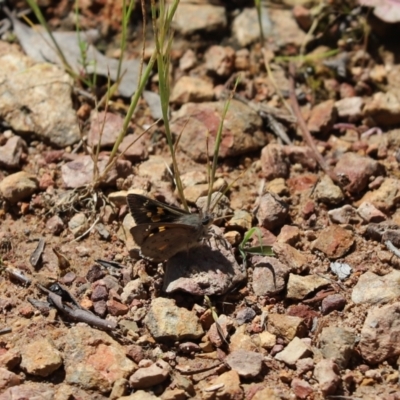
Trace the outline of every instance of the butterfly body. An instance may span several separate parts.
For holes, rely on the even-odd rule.
[[[146,258],[156,261],[161,261],[166,260],[178,253],[189,249],[200,244],[203,239],[208,236],[208,229],[214,219],[211,214],[194,213],[192,214],[180,209],[137,194],[128,194],[127,201],[131,213],[137,225],[130,230],[137,245],[141,247],[141,255]]]

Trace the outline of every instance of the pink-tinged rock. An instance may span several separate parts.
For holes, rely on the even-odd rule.
[[[173,117],[171,124],[171,130],[178,135],[184,130],[184,134],[180,137],[180,148],[196,161],[207,161],[207,141],[208,143],[208,154],[211,159],[216,135],[225,105],[224,101],[218,102],[207,102],[198,104],[194,103],[186,103]],[[222,132],[222,139],[219,154],[221,158],[236,156],[258,150],[264,146],[266,142],[265,136],[262,132],[262,121],[258,114],[246,105],[233,99],[224,120]]]
[[[91,300],[94,301],[104,300],[108,298],[108,292],[107,288],[103,285],[96,285],[93,290],[91,296]]]
[[[291,383],[291,387],[294,393],[298,399],[306,399],[310,397],[308,396],[311,396],[314,391],[314,390],[310,384],[306,381],[302,379],[296,378],[294,378]]]
[[[4,368],[0,368],[0,393],[4,391],[6,389],[15,386],[19,385],[22,381],[22,378],[18,375]]]
[[[46,400],[54,400],[56,397],[55,388],[50,385],[46,382],[41,383],[29,381],[6,389],[0,393],[0,400],[4,400],[27,399],[31,400],[35,399]]]
[[[273,245],[273,250],[277,258],[283,263],[289,267],[291,272],[299,273],[302,272],[309,267],[309,257],[295,248],[285,243],[275,242]]]
[[[113,387],[114,383],[120,379],[126,379],[137,369],[137,365],[126,357],[124,347],[111,338],[107,333],[92,329],[87,326],[80,326],[78,325],[68,330],[67,334],[58,339],[63,347],[64,351],[65,378],[64,382],[73,386],[77,386],[86,390],[95,390],[101,393],[109,393]]]
[[[241,376],[245,378],[256,377],[261,371],[263,359],[262,354],[251,351],[241,350],[234,351],[225,358],[225,362],[229,365],[230,368],[235,371]]]
[[[357,213],[355,208],[348,204],[345,205],[339,208],[333,209],[329,211],[328,212],[329,218],[330,216],[331,221],[339,224],[350,224],[348,223],[356,224],[361,222],[361,219]]]
[[[18,168],[22,159],[23,154],[27,152],[27,147],[26,143],[23,139],[18,136],[13,136],[7,140],[6,144],[0,147],[0,165],[6,168]]]
[[[371,177],[378,175],[382,172],[382,168],[379,163],[371,158],[361,156],[352,152],[350,153],[345,153],[339,160],[334,169],[335,174],[346,183],[346,190],[353,194],[358,194],[366,188]]]
[[[367,304],[374,305],[387,303],[394,300],[400,296],[400,286],[398,283],[400,280],[400,271],[396,270],[393,270],[386,275],[380,276],[370,271],[366,272],[359,277],[357,283],[354,287],[351,296],[352,301],[356,304]]]
[[[192,49],[189,49],[185,51],[185,52],[179,60],[179,68],[183,71],[188,71],[195,67],[197,63],[197,59],[196,54]]]
[[[39,188],[44,191],[50,187],[55,185],[55,182],[52,176],[48,173],[44,173],[40,178],[39,184]]]
[[[108,148],[112,147],[115,143],[119,134],[123,127],[123,119],[121,115],[115,113],[100,111],[102,112],[93,111],[91,116],[90,129],[88,135],[88,144],[93,147],[98,145],[100,143],[100,148]]]
[[[278,178],[287,178],[289,174],[289,160],[284,151],[284,146],[277,144],[269,144],[263,148],[261,154],[261,163],[263,175],[267,180]]]
[[[50,233],[54,235],[58,235],[62,232],[64,228],[64,224],[62,220],[58,215],[55,215],[49,219],[46,223],[46,229],[48,229]]]
[[[223,314],[218,317],[218,320],[212,324],[207,334],[209,341],[216,347],[220,347],[226,343],[225,341],[229,334],[233,326],[233,320],[229,317],[228,317]]]
[[[266,256],[258,260],[255,265],[253,275],[253,279],[252,283],[254,292],[257,296],[273,296],[285,289],[286,283],[286,279],[289,273],[289,267],[284,264],[275,258]]]
[[[246,271],[240,266],[235,257],[230,244],[226,240],[221,246],[221,240],[222,232],[218,227],[213,226],[209,229],[213,234],[209,241],[209,245],[193,247],[188,251],[184,251],[177,254],[167,261],[165,272],[163,289],[168,293],[175,291],[183,291],[195,295],[211,295],[216,294],[220,295],[225,293],[245,279],[246,279]]]
[[[224,77],[229,76],[232,72],[235,62],[235,50],[231,47],[225,46],[214,45],[208,48],[204,56],[205,60],[205,64],[208,71],[219,76]]]
[[[126,305],[121,303],[116,300],[112,299],[111,299],[107,301],[107,308],[110,315],[116,316],[125,315],[129,310],[129,309]]]
[[[308,357],[309,358],[305,358],[299,359],[296,363],[296,372],[297,372],[300,377],[309,371],[312,371],[314,368],[314,361],[312,358]]]
[[[375,223],[383,221],[387,219],[386,215],[379,210],[372,204],[368,202],[362,202],[359,207],[358,206],[357,212],[365,222],[371,222]]]
[[[135,389],[145,389],[159,384],[165,381],[168,377],[171,371],[171,369],[168,363],[162,360],[158,360],[157,362],[147,367],[140,368],[132,374],[129,380],[131,386]]]
[[[340,86],[339,90],[340,94],[340,98],[344,99],[342,98],[352,97],[356,95],[355,87],[347,83],[341,83]]]
[[[281,230],[277,238],[277,241],[281,243],[289,244],[290,245],[294,245],[299,241],[300,237],[300,230],[298,227],[289,225],[284,225],[281,229]]]
[[[398,338],[400,334],[400,325],[399,321],[400,309],[400,301],[392,304],[386,305],[381,307],[377,306],[370,309],[364,323],[361,333],[361,339],[359,345],[362,357],[371,364],[378,364],[390,358],[400,356],[400,342]]]
[[[308,31],[310,29],[313,19],[312,14],[311,16],[311,11],[305,7],[301,5],[295,5],[293,8],[292,12],[294,17],[298,24],[304,31]]]
[[[306,125],[312,134],[323,134],[328,132],[332,127],[337,118],[337,112],[335,108],[335,102],[332,100],[327,100],[316,105],[311,111],[311,114]]]
[[[80,155],[75,160],[62,165],[61,170],[62,177],[64,184],[67,188],[75,188],[87,185],[93,182],[94,178],[93,173],[94,167],[94,163],[92,159],[89,155]],[[106,176],[105,183],[110,184],[115,183],[118,175],[115,165]],[[108,161],[108,157],[103,157],[98,162],[98,166],[100,174],[104,171]]]
[[[322,300],[321,307],[321,311],[323,315],[327,315],[333,311],[342,311],[344,308],[347,302],[345,298],[342,295],[338,294],[334,294],[326,297]]]
[[[314,250],[318,250],[322,252],[328,257],[332,259],[336,259],[342,257],[349,252],[354,242],[354,234],[349,230],[347,230],[339,226],[333,225],[323,230],[319,231],[319,235],[312,245]]]
[[[19,350],[14,348],[7,351],[4,349],[5,352],[0,354],[0,367],[3,367],[9,369],[7,370],[11,370],[13,369],[20,364],[21,360],[21,356]]]
[[[289,178],[287,181],[287,185],[289,186],[291,192],[294,193],[302,192],[306,190],[308,190],[314,187],[319,178],[317,175],[311,174],[303,174],[298,177],[293,178]]]
[[[317,381],[322,392],[324,396],[331,395],[335,393],[340,383],[340,379],[339,372],[337,365],[331,360],[323,359],[317,363],[314,369],[314,376]]]
[[[148,156],[147,144],[144,136],[139,138],[139,134],[130,134],[125,136],[122,142],[118,148],[119,152],[123,153],[125,158],[132,162],[136,162],[145,160]]]
[[[281,199],[276,195],[270,192],[268,192],[261,197],[259,205],[256,216],[258,221],[259,225],[271,231],[283,225],[288,215],[289,208],[287,204]]]
[[[307,146],[299,146],[289,145],[283,147],[284,154],[289,158],[291,165],[295,164],[299,164],[306,169],[311,170],[309,171],[314,171],[318,165],[313,155],[313,151]]]

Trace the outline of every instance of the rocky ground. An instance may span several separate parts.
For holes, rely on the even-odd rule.
[[[208,189],[206,164],[227,98],[237,77],[241,78],[225,119],[214,191],[228,189],[213,212],[220,218],[212,228],[215,234],[201,246],[157,264],[141,258],[129,229],[135,224],[126,204],[127,193],[140,193],[179,206],[171,172],[171,161],[160,117],[156,70],[151,77],[119,150],[125,153],[98,186],[92,171],[104,171],[137,84],[143,40],[141,8],[138,3],[133,11],[123,77],[117,94],[107,106],[98,105],[110,78],[116,80],[121,26],[121,3],[86,1],[78,11],[81,30],[97,29],[98,37],[87,47],[89,60],[85,66],[77,59],[75,13],[68,2],[43,2],[43,12],[69,62],[85,81],[72,76],[61,67],[46,35],[34,30],[12,12],[23,11],[26,2],[14,2],[1,10],[0,83],[0,309],[0,400],[17,399],[254,399],[399,399],[400,297],[400,84],[399,43],[393,43],[399,28],[396,7],[367,9],[356,2],[269,4],[261,13],[265,39],[261,40],[256,9],[248,1],[194,1],[182,1],[172,24],[176,31],[171,52],[171,128],[179,142],[177,156],[186,199],[191,207],[203,208]],[[148,62],[154,45],[148,20],[144,58]],[[90,56],[97,61],[95,85],[90,85]],[[260,245],[272,247],[273,255],[247,250]],[[249,242],[242,242],[252,227],[258,227]],[[99,159],[93,158],[99,145]]]

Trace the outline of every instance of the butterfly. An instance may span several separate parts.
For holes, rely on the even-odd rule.
[[[137,245],[140,246],[142,256],[153,261],[165,261],[181,251],[186,251],[191,248],[200,244],[203,239],[208,237],[208,229],[214,219],[212,213],[190,213],[177,207],[171,206],[138,194],[128,194],[127,199],[127,203],[132,216],[135,220],[136,226],[131,229],[131,233]]]

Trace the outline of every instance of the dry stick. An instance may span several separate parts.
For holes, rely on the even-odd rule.
[[[394,254],[398,257],[400,258],[400,250],[396,247],[393,244],[390,240],[388,240],[384,242],[388,249]]]
[[[42,291],[46,293],[48,297],[51,301],[55,308],[65,315],[74,320],[80,322],[84,322],[91,326],[94,326],[102,330],[109,331],[114,331],[117,327],[117,323],[114,321],[101,319],[87,310],[74,308],[68,305],[63,302],[61,297],[45,288],[45,287],[37,283],[37,287]]]
[[[312,151],[313,157],[325,173],[336,183],[340,186],[342,185],[339,180],[333,172],[329,168],[321,154],[320,154],[308,129],[305,121],[300,110],[299,104],[298,104],[295,92],[295,82],[294,78],[295,72],[295,67],[293,63],[289,63],[290,98],[293,111],[296,116],[303,138],[308,145]]]

